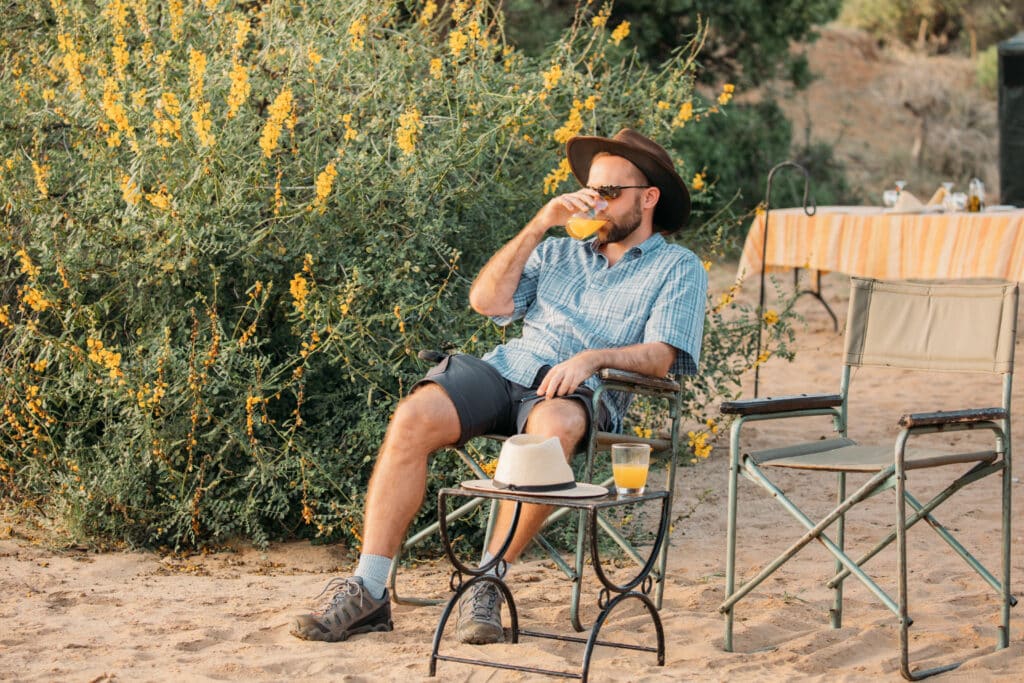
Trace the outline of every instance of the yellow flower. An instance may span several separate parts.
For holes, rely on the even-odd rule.
[[[358,131],[351,126],[352,118],[352,114],[346,114],[341,118],[345,126],[345,130],[343,139],[346,141],[358,139]],[[341,152],[339,149],[339,155]]]
[[[449,35],[449,48],[453,56],[458,57],[468,44],[469,40],[465,33],[464,33],[459,29],[455,29]]]
[[[136,110],[138,110],[145,106],[147,94],[146,88],[141,88],[131,93],[132,107]]]
[[[354,20],[347,30],[350,37],[350,48],[357,52],[362,50],[364,46],[364,39],[367,29],[366,18],[365,15]]]
[[[215,144],[216,140],[215,136],[211,133],[212,122],[209,118],[205,118],[212,106],[208,101],[196,106],[198,107],[192,113],[193,126],[200,143],[204,147],[211,147]]]
[[[34,265],[29,254],[23,248],[15,252],[21,264],[21,272],[33,279],[38,277],[40,270],[38,266]]]
[[[58,33],[58,46],[63,54],[62,61],[65,71],[67,72],[68,82],[71,91],[78,95],[84,94],[83,86],[84,80],[81,70],[85,57],[83,53],[79,52],[76,48],[72,38],[64,33]]]
[[[611,8],[606,5],[599,13],[592,18],[591,23],[594,28],[601,28],[605,27],[610,16]]]
[[[302,273],[296,273],[290,283],[290,291],[294,300],[293,304],[297,312],[301,313],[305,313],[307,300],[309,292],[309,283]]]
[[[326,198],[330,195],[333,184],[337,175],[337,171],[334,163],[329,163],[316,179],[315,186],[316,197],[314,201],[314,206],[319,208],[322,213],[325,209]]]
[[[713,265],[711,260],[706,260],[701,263],[707,272],[710,272],[712,265]]]
[[[705,187],[705,177],[703,173],[695,174],[691,183],[692,186],[695,191],[702,191]]]
[[[123,103],[123,95],[116,79],[109,77],[104,80],[104,88],[102,100],[102,107],[105,115],[115,126],[118,132],[123,132],[130,140],[134,141],[134,130],[129,122],[127,112]],[[119,135],[118,144],[111,144],[108,138],[108,145],[119,146]]]
[[[37,373],[43,373],[48,366],[48,362],[46,358],[42,358],[32,363],[31,362],[30,366],[33,371]]]
[[[122,377],[123,373],[120,368],[121,358],[121,354],[107,350],[100,339],[88,338],[86,344],[88,351],[88,356],[93,362],[103,366],[107,369],[111,379],[116,379]]]
[[[32,159],[31,165],[33,169],[36,187],[41,197],[44,198],[48,197],[48,179],[50,171],[50,164],[41,164]]]
[[[161,188],[157,193],[146,193],[145,198],[156,208],[162,210],[169,210],[172,198],[170,194],[167,193],[165,188]]]
[[[171,92],[164,92],[154,106],[154,120],[151,127],[157,136],[157,146],[166,147],[171,146],[171,138],[181,140],[180,103],[176,95]]]
[[[180,40],[182,29],[184,9],[182,0],[169,0],[168,5],[168,10],[170,21],[170,28],[172,40],[176,41]]]
[[[583,124],[581,113],[583,105],[576,99],[570,111],[569,116],[565,124],[553,133],[553,137],[556,142],[563,144],[576,135],[581,131]]]
[[[262,131],[259,143],[265,157],[270,158],[275,150],[284,124],[289,121],[293,111],[293,96],[290,88],[283,88],[268,109],[268,119]]]
[[[420,111],[414,106],[407,109],[399,118],[399,127],[396,134],[398,147],[407,155],[411,155],[415,150],[417,137],[423,128],[423,124],[420,119]]]
[[[611,34],[611,39],[614,45],[619,45],[623,39],[624,39],[629,35],[630,29],[630,23],[627,21],[622,21]]]
[[[190,48],[189,53],[189,71],[190,99],[195,103],[199,103],[203,97],[205,74],[207,63],[207,58],[203,53],[194,49]]]
[[[659,111],[663,111],[668,110],[671,106],[669,102],[663,100],[659,100],[656,106]]]
[[[122,174],[120,186],[122,193],[122,197],[127,204],[133,205],[137,205],[141,199],[142,194],[134,180],[128,174]]]
[[[0,325],[6,326],[10,325],[9,310],[9,305],[5,304],[0,307]]]
[[[763,317],[765,325],[770,326],[775,325],[779,320],[779,316],[775,310],[769,309],[764,313]]]
[[[227,118],[230,119],[236,115],[239,109],[249,96],[251,89],[247,68],[235,60],[229,73],[229,78],[231,82],[229,93],[227,99],[228,107]]]
[[[423,25],[428,25],[430,21],[434,16],[438,8],[437,4],[433,0],[429,0],[424,7],[418,22]]]
[[[542,73],[544,84],[544,90],[552,90],[558,83],[562,75],[562,70],[559,64],[553,64],[550,70]]]
[[[235,37],[232,50],[236,52],[242,49],[247,39],[250,29],[250,24],[248,19],[242,18],[236,21]]]
[[[443,64],[441,58],[435,58],[431,60],[429,70],[431,76],[436,79],[440,79],[443,74]]]
[[[307,56],[312,66],[316,66],[322,61],[323,57],[317,52],[312,47],[308,49]]]
[[[568,179],[571,169],[567,158],[563,158],[560,162],[559,166],[546,176],[544,180],[544,194],[553,194],[561,183]]]
[[[673,127],[683,127],[687,121],[691,119],[693,115],[693,106],[692,102],[688,101],[682,104],[672,123]]]

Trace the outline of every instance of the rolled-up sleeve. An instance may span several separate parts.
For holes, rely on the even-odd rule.
[[[667,273],[644,330],[644,342],[664,342],[678,350],[671,371],[676,376],[695,374],[699,363],[702,344],[707,291],[707,273],[698,259],[690,253],[680,260]]]
[[[503,327],[517,320],[523,318],[529,308],[536,299],[538,280],[543,260],[542,255],[543,242],[529,255],[519,282],[513,296],[513,302],[514,308],[512,313],[506,316],[491,316],[491,320],[498,325]]]

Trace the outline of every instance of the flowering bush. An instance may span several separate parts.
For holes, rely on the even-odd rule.
[[[419,348],[451,348],[481,354],[504,333],[466,307],[469,278],[495,249],[517,231],[547,194],[571,188],[562,143],[577,132],[609,134],[627,124],[660,136],[729,101],[703,102],[693,95],[694,41],[657,71],[640,64],[629,48],[629,25],[607,26],[611,6],[582,1],[577,19],[541,61],[528,59],[502,40],[502,14],[488,2],[305,1],[147,0],[29,0],[7,8],[0,71],[0,240],[3,246],[0,387],[0,496],[41,508],[73,537],[179,547],[240,535],[262,544],[272,537],[300,535],[358,541],[363,493],[376,449],[396,404],[425,369],[415,356]],[[745,314],[720,326],[713,313],[691,414],[697,424],[753,361],[749,341],[761,322]],[[677,159],[684,178],[698,172]]]

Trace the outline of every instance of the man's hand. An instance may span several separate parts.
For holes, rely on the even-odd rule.
[[[584,351],[569,359],[552,367],[548,372],[537,389],[537,395],[549,398],[567,395],[573,392],[588,378],[600,369],[598,355],[590,351]]]
[[[589,188],[582,188],[577,191],[560,195],[553,198],[539,211],[536,217],[542,225],[546,226],[544,230],[556,226],[564,226],[572,214],[586,211],[592,208],[601,197],[596,191]]]

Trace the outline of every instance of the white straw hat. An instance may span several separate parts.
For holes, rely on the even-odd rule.
[[[498,461],[493,480],[472,480],[462,482],[462,487],[477,490],[521,493],[533,496],[562,497],[592,497],[606,495],[609,491],[601,486],[576,482],[571,468],[566,461],[558,437],[545,438],[537,435],[519,434],[509,438],[504,442]]]

